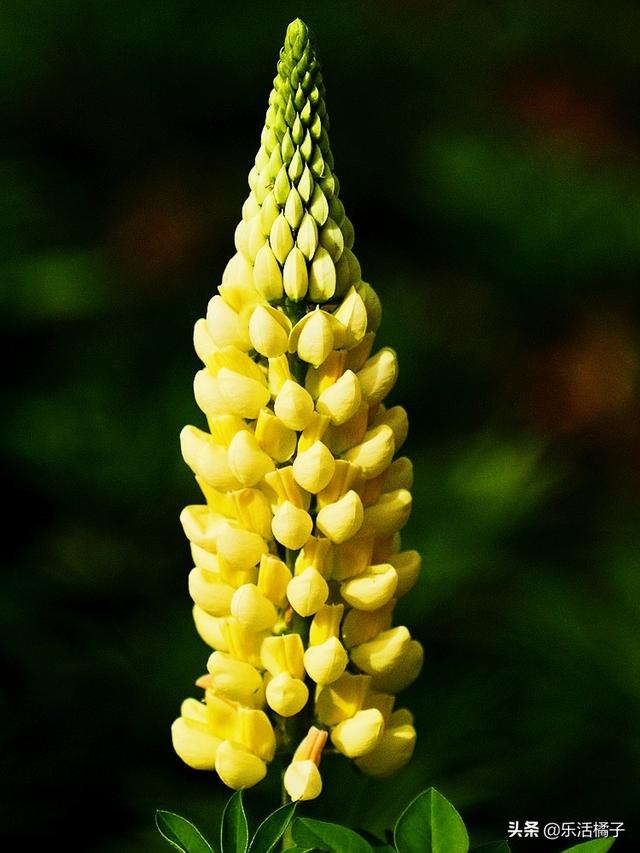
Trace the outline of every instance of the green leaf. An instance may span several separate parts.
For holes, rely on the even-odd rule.
[[[510,853],[510,847],[506,841],[498,841],[482,845],[473,849],[471,853]]]
[[[394,840],[398,853],[467,853],[469,846],[468,836],[462,819],[450,802],[434,788],[430,788],[412,801],[399,818],[394,831]]]
[[[228,801],[223,812],[221,828],[221,843],[222,853],[246,853],[248,844],[248,826],[242,798],[242,790],[235,792]]]
[[[296,803],[288,803],[277,809],[271,814],[259,825],[249,847],[249,853],[271,853],[284,833],[292,818],[296,807]]]
[[[566,849],[563,853],[574,853],[574,851],[580,851],[580,853],[606,853],[611,847],[616,839],[611,837],[596,839],[578,844]]]
[[[296,847],[290,847],[286,849],[283,853],[316,853],[317,848],[313,848],[294,846]]]
[[[373,853],[373,849],[370,844],[354,831],[336,824],[305,818],[297,818],[293,825],[293,838],[299,846],[315,847],[322,851],[330,853]]]
[[[160,833],[167,841],[172,846],[183,853],[213,853],[212,848],[197,829],[191,822],[177,814],[162,810],[156,810],[156,825]]]

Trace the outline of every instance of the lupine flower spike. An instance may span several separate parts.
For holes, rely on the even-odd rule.
[[[195,564],[188,578],[196,630],[212,651],[197,686],[204,690],[204,700],[186,699],[172,728],[174,750],[192,768],[215,771],[226,785],[237,790],[259,783],[277,752],[289,757],[283,784],[293,800],[313,799],[322,789],[318,764],[326,741],[374,778],[390,775],[411,759],[416,736],[410,711],[394,710],[395,696],[419,675],[424,651],[405,626],[391,627],[394,604],[415,585],[421,563],[417,552],[401,550],[400,532],[411,511],[412,463],[399,453],[409,430],[404,408],[384,405],[399,372],[395,352],[387,346],[373,352],[382,306],[373,288],[365,282],[353,251],[354,231],[341,203],[328,136],[328,119],[320,67],[306,25],[298,19],[289,26],[281,53],[255,163],[249,174],[250,191],[235,233],[236,254],[230,259],[205,317],[195,324],[195,350],[205,366],[194,377],[195,399],[207,418],[208,430],[188,425],[181,433],[182,453],[204,496],[205,502],[185,508],[181,518]],[[299,745],[292,743],[293,731],[309,731]]]

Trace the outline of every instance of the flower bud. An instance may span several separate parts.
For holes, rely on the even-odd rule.
[[[188,583],[190,595],[195,604],[213,616],[229,616],[231,600],[234,593],[234,588],[221,580],[220,575],[212,573],[202,568],[196,567],[190,572]]]
[[[394,567],[396,571],[398,579],[398,584],[396,590],[396,596],[401,597],[413,588],[418,578],[421,565],[421,558],[418,552],[414,550],[410,550],[389,556],[389,561]]]
[[[208,332],[216,346],[222,348],[228,346],[234,346],[243,351],[250,349],[250,343],[247,327],[240,315],[230,307],[220,295],[215,295],[208,304],[206,321]]]
[[[292,677],[288,672],[282,672],[268,681],[265,694],[269,706],[278,714],[284,717],[291,717],[298,713],[307,703],[309,696],[309,690],[302,680]]]
[[[274,757],[276,745],[275,734],[269,719],[263,710],[239,706],[236,710],[233,723],[233,740],[266,762],[270,762]]]
[[[398,405],[386,410],[381,406],[379,413],[377,414],[372,423],[374,427],[384,423],[388,425],[393,430],[395,442],[396,451],[400,448],[407,438],[409,425],[407,411],[401,406]]]
[[[367,332],[361,342],[347,353],[346,363],[346,367],[356,372],[362,368],[369,357],[375,340],[375,334],[372,332]]]
[[[410,459],[406,457],[400,457],[394,460],[385,473],[383,485],[383,491],[388,492],[395,491],[399,489],[410,489],[413,484],[413,465]]]
[[[401,489],[388,493],[382,494],[377,503],[364,509],[363,533],[372,534],[379,538],[385,539],[393,535],[405,525],[410,515],[412,503],[412,495],[405,489]]]
[[[350,490],[339,500],[323,507],[318,513],[316,520],[317,528],[332,542],[340,544],[355,535],[361,527],[363,520],[363,507],[360,498],[355,491]]]
[[[258,416],[260,409],[269,403],[270,395],[266,386],[257,380],[228,369],[222,368],[216,376],[220,395],[226,406],[227,412],[243,418],[254,419]]]
[[[304,662],[305,668],[312,680],[321,685],[328,684],[334,681],[342,675],[348,662],[348,654],[338,639],[333,636],[318,645],[311,646],[304,652]]]
[[[376,332],[380,325],[382,317],[382,307],[378,296],[375,291],[368,283],[361,281],[356,287],[357,291],[362,299],[364,303],[367,312],[368,320],[367,326],[369,331]]]
[[[291,324],[285,314],[270,306],[257,305],[253,312],[249,324],[249,333],[252,345],[257,352],[266,357],[277,357],[286,351]]]
[[[291,573],[285,564],[279,559],[271,554],[264,554],[261,558],[258,579],[258,588],[261,592],[264,595],[278,607],[282,606],[286,599],[286,592],[287,586],[292,577]]]
[[[283,784],[290,798],[294,802],[311,800],[317,798],[322,790],[322,781],[319,769],[312,760],[293,760],[286,769],[283,779]]]
[[[194,377],[193,387],[195,400],[200,409],[208,416],[213,416],[225,413],[227,408],[225,400],[222,397],[217,380],[208,370],[199,370]]]
[[[327,486],[334,473],[335,467],[335,461],[333,456],[326,446],[321,441],[317,441],[303,452],[298,454],[293,463],[293,475],[298,484],[312,494],[316,494]]]
[[[327,302],[334,295],[336,287],[336,272],[333,260],[328,252],[322,246],[318,246],[314,254],[311,264],[309,275],[309,294],[311,299],[316,302]]]
[[[398,372],[397,357],[395,351],[385,346],[374,356],[368,359],[364,366],[358,371],[357,375],[360,380],[363,396],[370,404],[382,401],[393,387],[397,378]]]
[[[344,582],[341,586],[341,595],[352,607],[366,611],[375,611],[389,602],[395,593],[398,581],[398,576],[394,567],[389,564],[372,565],[366,572]]]
[[[310,260],[314,257],[318,243],[318,229],[315,221],[309,213],[305,213],[298,231],[297,238],[297,245],[303,256]]]
[[[413,755],[416,741],[416,732],[414,726],[410,723],[404,723],[385,729],[376,748],[370,753],[356,761],[357,766],[366,774],[379,779],[386,778],[392,775],[407,764]]]
[[[392,671],[407,653],[411,642],[411,638],[408,630],[404,625],[381,632],[375,639],[354,647],[351,651],[351,659],[360,670],[373,676],[378,676]],[[384,689],[376,685],[376,689]]]
[[[344,455],[346,459],[359,467],[365,479],[371,479],[376,477],[384,471],[390,464],[395,451],[395,442],[393,432],[389,426],[383,424],[367,431],[361,443],[348,450]]]
[[[345,672],[331,684],[323,686],[318,690],[316,698],[316,713],[320,721],[325,725],[333,726],[352,717],[362,708],[370,687],[371,677],[367,675],[355,675]]]
[[[185,461],[191,469],[213,487],[224,491],[239,488],[241,484],[230,468],[225,448],[214,441],[213,437],[193,426],[185,426],[180,434],[180,441],[182,454]]]
[[[222,781],[229,787],[236,790],[252,787],[263,779],[266,774],[266,763],[259,758],[239,745],[226,740],[221,742],[216,753],[215,768]]]
[[[284,210],[284,216],[292,229],[296,229],[299,225],[303,217],[304,211],[302,200],[298,191],[295,187],[292,187],[287,198]]]
[[[375,689],[387,693],[397,693],[409,686],[418,676],[423,665],[424,653],[422,645],[417,640],[412,640],[409,644],[404,653],[392,668],[375,675],[373,681]]]
[[[327,583],[320,573],[315,569],[311,567],[292,578],[287,587],[287,597],[294,610],[300,615],[305,617],[315,614],[325,603],[329,592]]]
[[[247,487],[254,486],[262,480],[265,474],[275,469],[271,457],[260,448],[253,433],[247,430],[242,430],[235,435],[228,448],[228,463],[232,473],[241,484]]]
[[[287,256],[293,247],[293,239],[289,225],[282,212],[271,226],[271,231],[269,235],[269,242],[271,245],[271,249],[277,260],[282,264],[286,261]]]
[[[304,325],[300,333],[297,345],[297,351],[300,359],[317,367],[324,362],[333,348],[334,340],[331,321],[329,315],[323,311],[317,310],[306,316],[308,320]]]
[[[350,648],[364,643],[375,638],[382,632],[390,628],[395,600],[391,599],[379,609],[371,611],[352,609],[348,612],[343,622],[342,631],[342,637],[346,647]]]
[[[253,281],[255,288],[261,296],[265,298],[268,302],[274,302],[282,297],[283,292],[282,271],[273,253],[269,244],[265,243],[259,250],[253,265]]]
[[[278,463],[286,462],[295,452],[296,444],[296,435],[295,431],[286,426],[270,409],[264,408],[259,413],[255,428],[255,438],[261,448]]]
[[[302,251],[298,247],[294,247],[289,253],[284,263],[283,276],[284,289],[288,297],[295,302],[300,301],[306,295],[308,287],[308,273],[305,258]]]
[[[210,333],[205,319],[201,318],[194,324],[193,342],[196,353],[204,364],[211,354],[218,349]]]
[[[319,241],[321,246],[325,248],[333,261],[337,262],[341,255],[344,249],[344,238],[341,230],[333,219],[328,218],[322,227],[319,232]]]
[[[313,523],[309,514],[304,510],[297,507],[289,501],[285,501],[278,508],[273,516],[272,525],[273,534],[277,541],[290,550],[296,550],[302,547],[311,534]]]
[[[339,321],[344,328],[344,345],[346,349],[352,349],[362,341],[367,331],[367,315],[366,308],[362,299],[355,289],[351,288],[340,305],[334,312],[333,317]]]
[[[237,659],[228,654],[216,651],[209,657],[207,665],[213,689],[222,695],[248,706],[258,704],[261,700],[263,688],[261,675],[251,664]]]
[[[331,739],[333,743],[340,752],[350,758],[355,758],[363,756],[369,753],[377,746],[384,728],[384,720],[380,711],[374,708],[358,711],[352,718],[342,721],[331,730]]]
[[[311,419],[314,409],[313,401],[306,389],[299,385],[293,380],[287,380],[282,387],[275,400],[274,407],[275,414],[279,417],[286,426],[296,430],[303,430]]]
[[[317,411],[328,416],[334,425],[340,425],[346,423],[359,409],[361,402],[361,393],[360,384],[357,377],[352,371],[348,370],[331,386],[322,392],[317,401]]]
[[[278,618],[276,609],[271,601],[262,594],[254,584],[244,584],[235,591],[230,606],[231,614],[250,630],[261,631],[272,628]]]

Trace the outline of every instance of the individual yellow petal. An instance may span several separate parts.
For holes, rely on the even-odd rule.
[[[265,406],[270,398],[269,390],[266,386],[256,380],[226,368],[222,368],[217,375],[218,390],[227,407],[228,412],[244,418],[253,419],[257,418],[261,408]]]
[[[357,766],[365,773],[375,778],[386,778],[392,775],[408,763],[413,754],[416,741],[416,732],[414,726],[410,723],[404,723],[385,729],[377,745],[373,751],[356,761]]]
[[[300,635],[295,633],[266,637],[261,645],[261,658],[262,666],[274,677],[284,672],[297,679],[302,679],[304,675],[304,665],[303,661],[304,647]]]
[[[373,345],[375,341],[375,333],[371,332],[367,332],[360,343],[358,344],[346,354],[345,368],[350,369],[357,373],[364,365],[370,356]]]
[[[331,256],[324,247],[318,246],[311,261],[309,276],[309,294],[311,299],[316,302],[327,302],[334,294],[336,290],[336,268]]]
[[[383,488],[384,493],[401,489],[411,489],[413,485],[413,463],[406,457],[400,457],[393,461],[385,473]]]
[[[355,287],[363,301],[367,312],[368,321],[367,326],[370,331],[375,332],[378,330],[382,317],[382,309],[380,300],[375,291],[368,283],[362,281]]]
[[[265,474],[274,469],[274,464],[270,456],[261,449],[253,433],[247,430],[242,430],[235,435],[228,448],[228,462],[231,472],[242,485],[247,487],[254,486],[262,480]]]
[[[219,293],[227,304],[239,313],[245,308],[261,300],[253,285],[253,280],[251,264],[242,254],[236,254],[229,262],[223,273],[222,282],[218,289]]]
[[[277,462],[282,463],[288,460],[296,450],[296,432],[285,425],[270,409],[264,408],[260,411],[255,428],[255,438],[261,448]]]
[[[205,770],[214,770],[216,755],[221,740],[210,732],[206,726],[181,717],[174,721],[171,727],[171,732],[173,747],[178,755],[186,764],[194,769]]]
[[[296,482],[293,473],[293,469],[291,465],[287,465],[279,468],[269,473],[265,476],[262,488],[273,503],[277,504],[284,501],[288,501],[297,507],[305,510],[309,509],[311,497],[310,494],[300,487]]]
[[[316,404],[317,411],[329,417],[332,424],[338,426],[344,424],[354,416],[360,407],[361,403],[361,392],[359,380],[352,371],[347,370],[336,382],[321,393]]]
[[[351,288],[340,305],[335,311],[333,316],[341,323],[345,330],[343,346],[347,349],[352,349],[362,341],[367,330],[367,314],[365,305],[361,297],[354,288]]]
[[[185,426],[180,434],[181,449],[184,460],[191,469],[213,487],[224,491],[239,488],[241,484],[230,468],[227,457],[226,449],[221,445],[215,442],[211,435],[193,426]]]
[[[329,419],[325,416],[318,413],[314,412],[309,422],[305,428],[301,433],[298,442],[298,455],[307,450],[317,441],[321,441],[325,432],[329,425]]]
[[[315,614],[326,602],[329,592],[327,582],[316,569],[309,567],[300,574],[292,578],[287,587],[287,596],[292,607],[298,614],[305,617]]]
[[[396,451],[400,448],[407,438],[408,432],[408,416],[406,410],[401,406],[397,405],[385,410],[382,405],[372,422],[372,426],[378,426],[382,424],[386,424],[393,430],[395,442]]]
[[[293,380],[286,380],[276,397],[274,405],[275,413],[287,427],[296,430],[304,430],[313,415],[314,407],[313,401],[308,391]]]
[[[266,357],[277,357],[286,351],[291,324],[284,313],[270,306],[258,305],[253,311],[249,323],[249,333],[252,345],[257,352]]]
[[[205,709],[206,717],[210,730],[221,740],[229,739],[233,737],[235,728],[237,711],[241,704],[215,691],[210,685],[205,691]]]
[[[256,533],[263,539],[271,539],[271,524],[272,514],[269,502],[266,496],[260,489],[252,488],[245,488],[233,491],[231,499],[236,516],[242,527]]]
[[[288,672],[282,672],[268,681],[265,696],[268,704],[276,713],[284,717],[290,717],[300,712],[308,701],[309,693],[308,689],[302,680],[292,677]]]
[[[216,539],[218,554],[234,568],[239,570],[248,569],[258,563],[262,555],[268,551],[267,547],[263,539],[256,533],[227,525],[220,532]]]
[[[388,564],[371,565],[367,571],[342,583],[341,588],[341,595],[351,606],[360,610],[369,611],[377,610],[389,602],[394,595],[398,582],[398,576],[394,567]]]
[[[316,441],[313,445],[303,452],[299,452],[293,463],[293,474],[298,484],[312,494],[316,494],[326,487],[334,474],[335,466],[335,460],[328,448],[320,441]]]
[[[398,585],[396,591],[396,596],[401,597],[411,590],[415,584],[419,575],[421,564],[421,558],[418,552],[414,550],[410,550],[389,556],[389,562],[395,567],[398,578]]]
[[[207,550],[216,552],[218,535],[229,525],[229,520],[223,516],[211,510],[207,505],[190,505],[182,511],[180,518],[185,534],[190,542],[194,543]]]
[[[362,707],[366,699],[372,679],[367,675],[356,675],[346,672],[331,684],[323,686],[319,689],[316,696],[315,709],[318,718],[324,725],[333,726],[354,716]]]
[[[205,363],[212,353],[216,351],[218,347],[215,343],[210,333],[205,318],[200,318],[195,324],[193,338],[194,348],[199,358]]]
[[[233,740],[263,760],[269,762],[273,759],[276,745],[275,735],[272,724],[263,710],[247,708],[239,706],[235,715]]]
[[[240,622],[248,628],[257,631],[261,631],[272,628],[278,618],[276,609],[272,602],[262,594],[254,584],[244,584],[237,589],[232,598],[230,606],[231,614]]]
[[[194,395],[196,402],[199,407],[208,417],[223,414],[228,410],[226,399],[222,396],[217,379],[208,370],[204,369],[196,372],[193,384]]]
[[[319,769],[312,760],[302,760],[292,761],[286,769],[283,779],[284,788],[293,802],[313,800],[319,796],[322,790],[322,781]]]
[[[224,629],[226,622],[226,617],[216,617],[209,614],[196,605],[195,605],[192,612],[195,626],[198,634],[204,642],[212,648],[224,652],[228,651],[228,644],[225,636]]]
[[[229,653],[236,659],[247,663],[257,669],[261,667],[261,647],[263,642],[270,634],[269,630],[257,631],[249,628],[234,617],[230,616],[223,627],[224,634],[227,641]],[[256,706],[262,704],[256,701]]]
[[[333,350],[319,367],[310,366],[307,370],[305,381],[305,386],[313,398],[316,399],[327,389],[333,385],[344,373],[347,354],[343,351]]]
[[[298,247],[294,247],[289,253],[284,263],[283,276],[283,283],[286,294],[292,301],[297,302],[304,298],[307,292],[308,286],[308,273],[307,266],[304,255]]]
[[[237,790],[251,787],[261,781],[266,774],[267,768],[264,761],[242,747],[229,741],[221,741],[216,754],[215,768],[222,781],[230,788]]]
[[[219,563],[219,559],[216,553],[206,550],[191,542],[190,549],[194,564],[214,574],[222,574]],[[226,578],[223,578],[227,583]]]
[[[344,610],[344,606],[340,603],[335,605],[325,605],[315,614],[310,627],[309,636],[309,645],[319,645],[331,637],[339,637],[340,631],[340,625]]]
[[[390,464],[395,451],[395,441],[393,432],[388,425],[382,424],[367,431],[361,443],[348,450],[344,455],[347,460],[360,467],[363,475],[366,479],[371,479],[376,477],[384,471]]]
[[[412,498],[410,492],[405,489],[399,489],[392,492],[382,494],[377,503],[364,509],[364,515],[362,527],[363,534],[372,534],[381,539],[388,538],[400,530],[406,523],[410,515],[412,504]]]
[[[422,668],[424,656],[423,646],[417,641],[412,640],[403,654],[392,669],[376,674],[373,679],[375,689],[387,693],[397,693],[409,686],[418,676]]]
[[[363,756],[369,753],[377,746],[384,728],[384,720],[380,710],[373,708],[358,711],[352,718],[342,721],[331,730],[331,740],[338,751],[350,758],[355,758]]]
[[[283,282],[282,271],[269,244],[265,243],[257,252],[253,268],[253,281],[257,292],[267,300],[271,302],[281,299],[283,295]]]
[[[408,629],[404,626],[399,626],[382,632],[374,639],[352,648],[350,653],[352,661],[362,671],[373,676],[378,676],[392,671],[407,653],[412,641]],[[385,690],[376,683],[376,688],[385,692],[394,692]]]
[[[362,402],[354,415],[343,424],[339,426],[332,426],[327,430],[325,442],[335,455],[342,453],[360,442],[364,436],[367,428],[368,420],[368,407],[366,402]]]
[[[348,662],[348,655],[340,641],[335,637],[330,637],[319,645],[311,646],[304,652],[304,660],[305,668],[312,680],[321,685],[328,684],[334,681],[343,674]]]
[[[297,352],[300,359],[317,367],[323,363],[332,350],[334,345],[333,327],[329,315],[323,311],[317,310],[306,316],[309,318],[300,332],[297,342]]]
[[[391,600],[377,610],[368,611],[352,609],[347,613],[342,626],[342,639],[347,648],[359,645],[373,639],[391,626],[393,609],[395,605],[395,598]]]
[[[250,707],[262,696],[263,687],[262,678],[257,669],[247,662],[235,659],[231,655],[216,651],[209,657],[207,668],[212,679],[212,687],[216,692]]]
[[[294,550],[301,548],[311,534],[313,523],[309,514],[304,510],[297,507],[289,501],[284,501],[277,509],[273,516],[272,527],[273,534],[277,541],[289,549]]]
[[[314,568],[325,578],[330,576],[332,569],[332,544],[328,539],[311,536],[309,538],[296,558],[295,565],[295,575],[300,574],[310,567]]]
[[[214,574],[200,567],[196,567],[190,572],[188,583],[190,595],[195,604],[213,616],[228,616],[230,612],[230,604],[235,590],[232,586],[222,581],[220,574]]]
[[[247,325],[244,320],[220,295],[216,295],[209,302],[206,319],[207,329],[212,340],[217,347],[234,346],[241,350],[246,351],[251,347]]]
[[[340,544],[355,535],[361,527],[363,520],[363,508],[361,500],[355,491],[350,490],[339,500],[322,508],[317,515],[316,522],[318,529],[332,542]]]
[[[384,347],[376,355],[368,359],[363,366],[357,373],[361,386],[363,396],[370,404],[382,401],[393,387],[396,381],[398,373],[398,366],[396,352],[390,348]]]
[[[208,423],[211,435],[215,442],[227,448],[235,435],[241,430],[248,430],[248,426],[242,418],[235,415],[227,414],[221,414],[208,417]]]
[[[292,577],[291,573],[283,561],[271,554],[266,554],[261,557],[257,586],[259,590],[277,607],[281,607],[285,603],[287,586]]]

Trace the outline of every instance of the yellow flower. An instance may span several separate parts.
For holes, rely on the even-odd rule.
[[[405,409],[384,404],[399,375],[395,351],[374,346],[382,308],[374,289],[362,279],[360,265],[353,252],[354,232],[341,201],[328,140],[321,74],[305,24],[295,20],[288,30],[255,164],[249,174],[249,191],[234,237],[236,250],[203,317],[194,326],[194,347],[203,365],[194,378],[194,396],[206,417],[207,430],[187,425],[180,435],[181,452],[202,493],[202,502],[184,508],[180,518],[194,558],[188,581],[196,630],[210,650],[206,673],[195,682],[205,693],[205,702],[187,699],[171,729],[175,752],[194,769],[214,770],[231,789],[251,787],[264,777],[277,749],[288,749],[295,715],[304,714],[318,721],[297,748],[285,772],[284,785],[292,801],[312,799],[321,793],[320,757],[329,735],[335,748],[372,776],[387,776],[410,760],[416,733],[408,711],[393,712],[395,695],[419,675],[424,651],[405,627],[393,627],[393,606],[416,583],[421,563],[416,551],[402,549],[399,533],[411,513],[412,464],[397,452],[407,438],[408,421]]]

